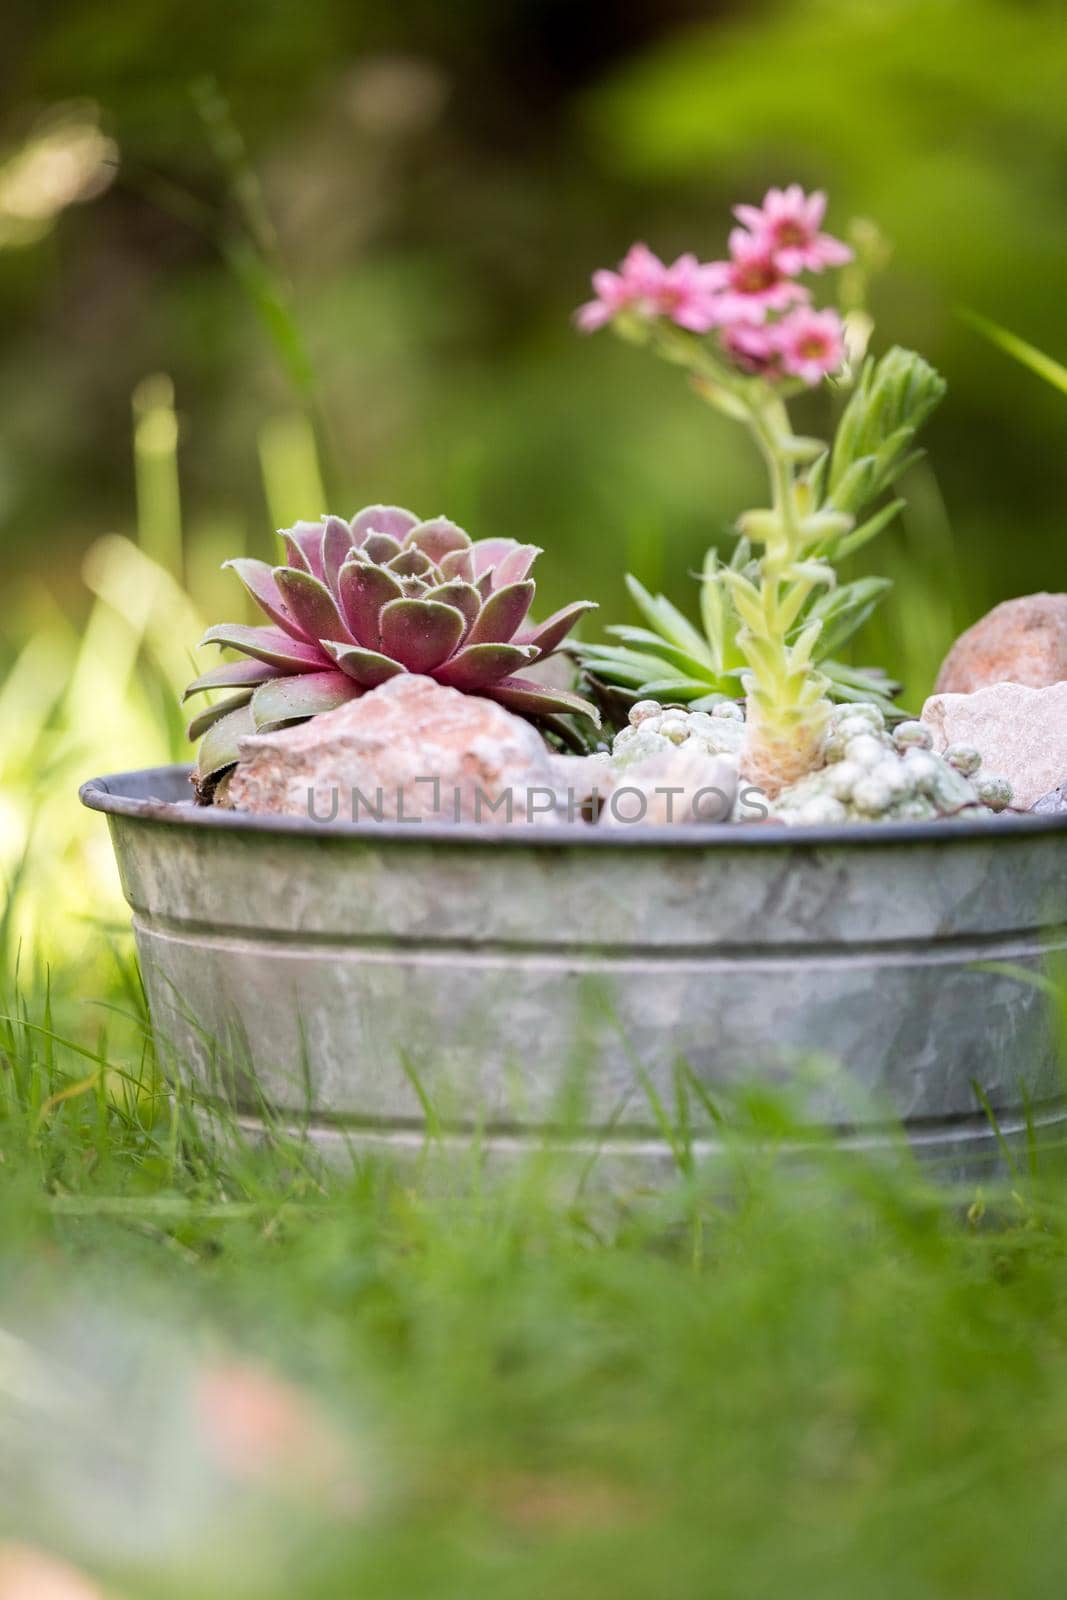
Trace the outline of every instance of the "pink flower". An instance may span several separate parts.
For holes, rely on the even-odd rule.
[[[780,370],[779,353],[775,337],[775,326],[768,324],[760,324],[738,321],[729,324],[722,329],[721,336],[722,348],[733,364],[748,374],[769,377],[776,376]]]
[[[763,249],[771,254],[783,273],[793,276],[803,270],[818,272],[829,266],[838,266],[852,259],[852,250],[841,241],[819,231],[826,207],[826,194],[817,190],[807,197],[800,185],[794,183],[784,190],[769,188],[761,208],[741,204],[734,208],[735,214]]]
[[[575,315],[579,328],[587,332],[600,328],[621,312],[631,311],[643,317],[667,317],[683,328],[699,333],[705,333],[719,321],[714,291],[716,276],[708,266],[701,265],[694,254],[684,254],[668,267],[646,245],[638,243],[632,247],[616,272],[602,270],[594,273],[592,281],[597,297],[581,307]]]
[[[813,387],[826,375],[835,371],[841,366],[845,353],[843,328],[839,316],[832,310],[818,311],[808,307],[802,307],[791,312],[767,331],[773,339],[784,373],[801,378],[805,383]]]
[[[764,240],[755,237],[738,227],[730,234],[729,243],[731,260],[714,263],[705,270],[715,276],[710,280],[717,290],[717,316],[720,323],[746,322],[761,323],[768,311],[780,311],[808,299],[808,291],[788,277]]]

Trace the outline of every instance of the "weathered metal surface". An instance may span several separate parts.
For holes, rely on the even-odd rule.
[[[679,1060],[712,1096],[753,1073],[774,1083],[804,1082],[805,1115],[854,1146],[889,1142],[893,1119],[903,1120],[915,1147],[956,1176],[983,1168],[999,1149],[975,1087],[979,1085],[1008,1143],[1025,1139],[1027,1118],[1048,1130],[1063,1119],[1061,1067],[1047,996],[1027,978],[1067,945],[1067,817],[802,830],[713,826],[680,829],[450,828],[396,824],[324,825],[196,810],[186,804],[186,769],[175,768],[97,779],[82,790],[86,804],[107,812],[148,989],[154,1027],[162,1048],[208,1097],[227,1097],[253,1122],[264,1104],[330,1148],[418,1150],[425,1132],[424,1097],[454,1140],[478,1130],[484,1148],[498,1156],[564,1137],[627,1174],[666,1168],[673,1158],[653,1104],[675,1105]],[[693,1095],[694,1153],[713,1153],[716,1137]]]

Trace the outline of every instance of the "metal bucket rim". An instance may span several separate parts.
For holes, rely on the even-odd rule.
[[[876,847],[927,842],[945,843],[999,838],[1016,841],[1046,834],[1067,834],[1067,814],[1036,815],[1028,813],[966,820],[898,821],[836,825],[797,825],[718,823],[600,828],[581,822],[554,825],[351,821],[317,822],[309,818],[224,811],[150,796],[152,784],[171,790],[187,787],[192,766],[180,764],[115,773],[89,779],[80,787],[79,796],[85,807],[117,818],[183,828],[220,830],[240,834],[292,835],[317,839],[348,838],[387,843],[442,844],[464,847],[493,844],[521,847],[700,849],[751,848],[794,850],[800,846]]]

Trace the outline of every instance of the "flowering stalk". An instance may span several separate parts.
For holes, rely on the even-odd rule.
[[[735,639],[749,669],[740,676],[746,697],[747,725],[743,766],[746,776],[771,796],[818,765],[831,706],[828,679],[812,662],[812,653],[824,624],[815,616],[797,631],[797,625],[819,589],[833,590],[837,574],[822,555],[854,527],[854,516],[815,503],[810,484],[796,469],[817,460],[825,451],[821,441],[794,435],[785,402],[786,385],[774,390],[766,382],[734,379],[705,356],[694,373],[697,391],[712,404],[746,424],[765,460],[771,492],[771,506],[746,512],[738,520],[738,530],[749,543],[762,549],[755,576],[729,566],[718,566],[703,580],[724,586],[741,623]]]
[[[851,257],[846,246],[819,231],[826,199],[793,187],[770,191],[761,209],[739,206],[736,214],[745,225],[730,234],[730,260],[702,265],[690,254],[667,267],[644,246],[634,246],[618,272],[594,275],[595,299],[577,313],[579,326],[588,331],[612,322],[617,332],[687,370],[695,389],[707,402],[749,428],[768,470],[771,504],[743,514],[737,525],[744,542],[761,550],[758,561],[720,564],[712,551],[705,565],[703,605],[709,639],[720,662],[724,656],[721,617],[728,608],[736,622],[732,642],[746,665],[739,671],[748,704],[744,773],[772,795],[819,764],[830,708],[829,679],[812,658],[826,624],[838,635],[845,611],[858,619],[867,597],[854,593],[837,606],[833,562],[882,529],[902,503],[897,500],[857,525],[858,515],[905,467],[915,431],[944,390],[940,378],[918,357],[896,349],[876,364],[869,362],[843,416],[834,448],[793,433],[786,402],[841,368],[845,354],[843,326],[834,310],[815,310],[796,274],[841,264]]]

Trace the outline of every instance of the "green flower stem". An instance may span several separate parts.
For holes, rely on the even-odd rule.
[[[784,400],[776,395],[768,398],[752,393],[747,422],[767,465],[772,497],[771,512],[744,519],[745,532],[764,543],[759,585],[752,585],[757,606],[745,606],[733,577],[734,601],[744,620],[737,639],[751,673],[743,680],[749,704],[749,765],[752,773],[769,789],[803,774],[817,763],[830,707],[826,692],[829,681],[812,666],[811,653],[822,625],[814,622],[790,645],[788,636],[816,587],[834,580],[830,569],[804,561],[807,543],[797,481],[794,440]]]
[[[831,704],[826,695],[829,680],[812,665],[812,652],[822,625],[813,621],[791,644],[788,637],[815,588],[835,582],[832,568],[808,558],[826,538],[825,518],[809,517],[796,467],[824,450],[821,441],[800,439],[792,431],[786,402],[804,386],[783,381],[771,389],[765,380],[733,373],[715,357],[698,337],[662,321],[626,329],[629,337],[649,342],[660,356],[689,370],[699,394],[712,406],[748,426],[764,459],[770,484],[771,508],[745,513],[739,524],[748,539],[763,546],[758,583],[729,568],[717,568],[713,580],[727,587],[742,623],[736,640],[749,670],[743,680],[749,707],[749,759],[753,777],[771,791],[816,766]]]

